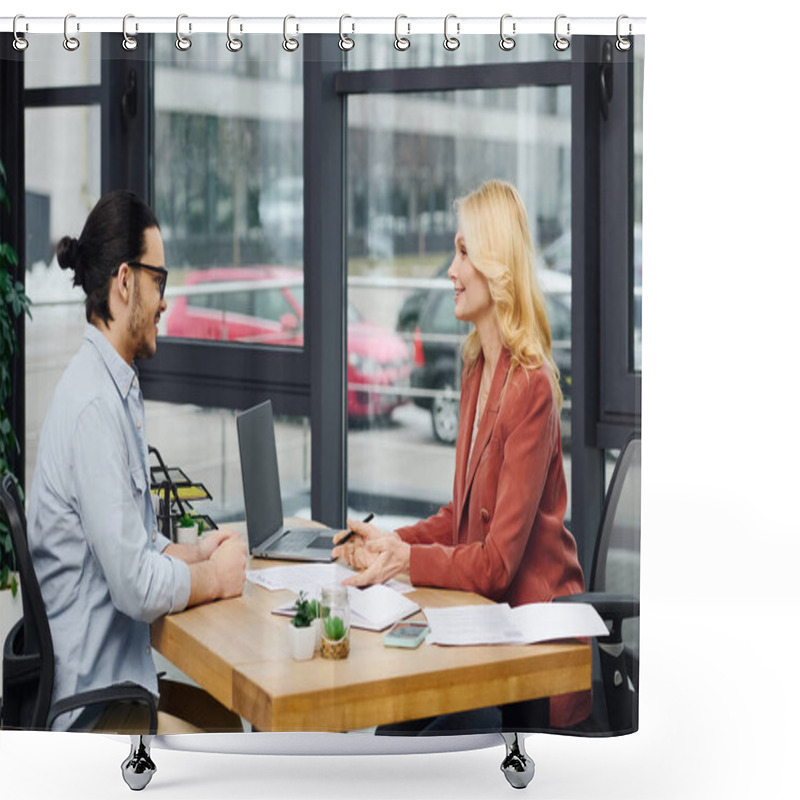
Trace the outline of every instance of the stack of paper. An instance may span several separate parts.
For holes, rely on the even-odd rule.
[[[424,613],[432,630],[427,639],[429,644],[449,645],[526,644],[564,638],[608,635],[608,629],[592,605],[580,603],[536,603],[511,608],[506,604],[467,606],[444,608],[425,608]]]

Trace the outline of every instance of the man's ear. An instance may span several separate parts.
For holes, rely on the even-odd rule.
[[[132,293],[132,272],[126,262],[120,266],[115,279],[115,285],[119,293],[122,300],[127,303]]]

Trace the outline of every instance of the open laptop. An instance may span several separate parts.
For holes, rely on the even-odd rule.
[[[268,400],[239,414],[236,419],[244,497],[245,512],[250,552],[256,557],[304,561],[331,561],[332,537],[337,531],[330,528],[288,528],[284,525],[273,416],[271,402]]]

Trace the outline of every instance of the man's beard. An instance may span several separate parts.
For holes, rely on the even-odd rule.
[[[155,319],[147,319],[143,306],[137,279],[134,283],[133,294],[133,307],[128,326],[128,332],[136,345],[134,358],[152,358],[155,354],[155,347],[148,338],[147,334],[150,325],[155,323]]]

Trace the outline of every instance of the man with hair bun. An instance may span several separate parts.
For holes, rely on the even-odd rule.
[[[55,661],[53,704],[65,696],[128,681],[142,685],[159,699],[158,734],[242,730],[240,719],[200,689],[157,678],[150,645],[149,624],[159,617],[204,602],[242,594],[248,553],[242,538],[230,531],[213,531],[197,545],[174,544],[159,532],[150,494],[144,401],[134,360],[155,355],[159,320],[166,308],[164,248],[157,220],[147,205],[132,193],[118,190],[102,197],[89,215],[79,239],[64,236],[57,246],[58,265],[74,272],[73,284],[84,289],[86,324],[81,347],[61,377],[43,425],[29,501],[28,526],[29,545],[51,628]],[[148,713],[134,704],[105,704],[63,714],[54,721],[53,729],[148,734]]]

